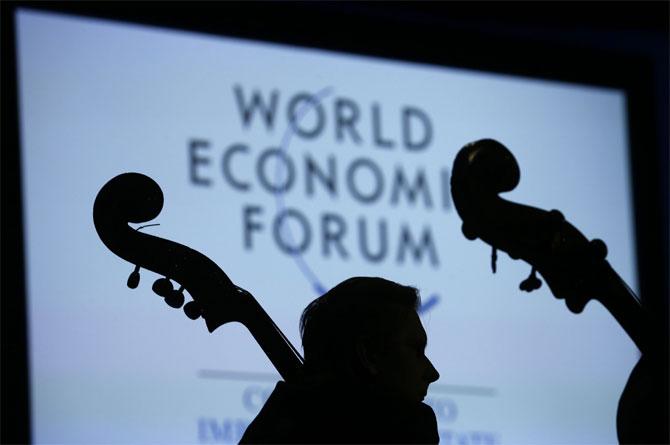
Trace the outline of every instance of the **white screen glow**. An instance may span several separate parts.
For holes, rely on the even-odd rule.
[[[162,186],[166,206],[148,232],[190,246],[211,258],[239,285],[249,290],[298,348],[298,318],[304,306],[318,295],[315,284],[328,288],[353,275],[381,276],[420,288],[425,306],[421,316],[429,337],[428,355],[442,375],[427,396],[437,415],[442,443],[523,444],[616,443],[615,415],[618,399],[637,356],[633,343],[602,306],[592,301],[581,315],[574,315],[544,287],[528,295],[517,288],[531,267],[501,254],[495,276],[490,271],[490,247],[464,239],[449,193],[449,171],[457,151],[468,142],[490,136],[512,149],[522,169],[521,184],[505,198],[546,209],[558,209],[589,238],[601,238],[609,245],[609,261],[628,283],[636,285],[625,94],[616,90],[403,62],[23,10],[17,15],[22,163],[33,437],[36,443],[236,443],[279,377],[245,328],[231,323],[208,335],[202,320],[192,322],[150,292],[155,275],[145,271],[139,289],[129,290],[124,283],[133,266],[110,253],[97,237],[91,217],[95,195],[106,181],[127,170],[148,174]],[[308,163],[333,179],[332,191],[309,171]],[[301,109],[301,95],[316,95],[314,103]],[[416,191],[414,198],[399,183],[398,174]],[[324,238],[336,228],[340,236],[335,243]],[[423,187],[412,182],[423,175]]]

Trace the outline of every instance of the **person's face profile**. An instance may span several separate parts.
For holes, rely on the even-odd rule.
[[[376,381],[384,390],[392,393],[404,399],[418,402],[425,398],[428,386],[439,378],[439,374],[425,354],[425,349],[427,342],[426,334],[417,313],[411,310],[405,310],[403,316],[399,317],[397,329],[392,333],[385,343],[385,347],[376,356]]]

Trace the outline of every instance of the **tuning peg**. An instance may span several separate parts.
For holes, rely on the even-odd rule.
[[[171,290],[165,297],[165,302],[170,306],[174,308],[180,308],[184,304],[183,285],[177,290]]]
[[[565,219],[564,215],[558,210],[554,209],[550,211],[549,211],[548,215],[554,223],[561,223],[566,220]]]
[[[602,240],[598,239],[594,239],[589,242],[591,251],[594,257],[599,260],[603,260],[606,258],[608,251],[606,244]]]
[[[581,313],[584,309],[588,299],[582,298],[574,298],[569,298],[571,299],[566,298],[565,303],[569,310],[574,313],[577,314]]]
[[[184,305],[183,309],[188,318],[192,320],[196,320],[200,317],[202,313],[202,309],[197,302],[192,300]]]
[[[154,282],[152,286],[152,290],[158,295],[162,297],[166,297],[169,293],[173,291],[173,286],[170,280],[167,277],[158,279]]]
[[[542,282],[536,275],[536,270],[533,266],[530,276],[520,283],[519,288],[524,291],[529,292],[541,288]]]
[[[136,265],[134,270],[132,271],[127,280],[127,286],[132,289],[134,289],[138,287],[140,280],[140,266]]]
[[[467,239],[472,241],[473,240],[477,239],[477,235],[474,227],[463,222],[462,227],[462,232]]]

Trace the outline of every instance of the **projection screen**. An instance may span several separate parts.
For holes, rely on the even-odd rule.
[[[27,292],[32,433],[35,443],[236,443],[280,378],[245,327],[229,323],[209,335],[202,320],[191,321],[150,291],[158,275],[142,270],[139,288],[127,289],[125,280],[135,267],[109,252],[96,235],[91,213],[96,194],[109,179],[123,172],[140,172],[153,178],[162,188],[166,202],[154,225],[141,230],[189,246],[214,260],[237,284],[251,292],[295,346],[299,348],[298,319],[303,308],[324,291],[352,275],[380,276],[421,289],[421,318],[429,337],[427,353],[441,374],[425,400],[436,412],[442,444],[616,443],[615,417],[618,399],[638,353],[632,342],[601,304],[591,301],[582,314],[574,315],[543,286],[529,295],[518,288],[531,267],[501,254],[493,275],[489,246],[465,238],[450,196],[449,181],[454,156],[464,144],[482,138],[496,138],[512,150],[521,168],[521,184],[504,198],[562,213],[588,237],[606,241],[611,265],[635,289],[637,280],[625,94],[622,90],[371,57],[22,9],[17,14],[17,45]]]

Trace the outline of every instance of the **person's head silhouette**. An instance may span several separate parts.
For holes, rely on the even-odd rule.
[[[300,327],[305,357],[305,370],[310,375],[326,375],[345,381],[352,381],[400,398],[418,402],[425,397],[429,384],[439,379],[439,374],[424,353],[427,338],[418,316],[417,309],[420,301],[417,289],[380,278],[372,277],[354,277],[344,281],[308,305],[301,316]]]

